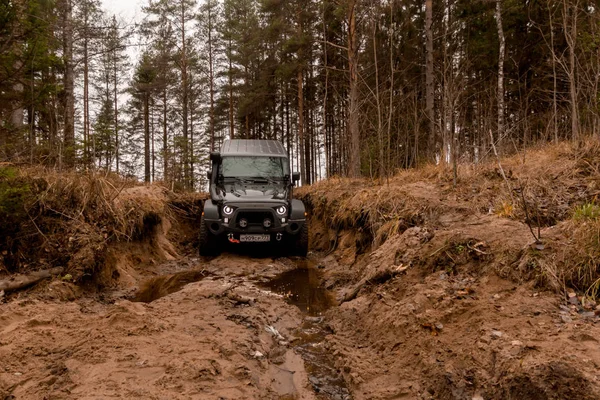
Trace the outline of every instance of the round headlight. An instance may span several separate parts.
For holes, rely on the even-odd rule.
[[[287,211],[287,208],[285,206],[282,206],[278,207],[276,211],[278,215],[285,215]]]
[[[225,215],[231,215],[233,212],[233,208],[229,206],[228,207],[227,205],[223,207],[223,210],[222,210]]]

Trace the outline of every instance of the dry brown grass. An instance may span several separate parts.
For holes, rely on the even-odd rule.
[[[160,227],[166,222],[169,226],[178,216],[189,212],[181,206],[201,195],[176,195],[160,185],[144,185],[112,175],[93,173],[57,172],[40,168],[19,168],[17,177],[12,177],[28,188],[27,200],[22,204],[25,211],[18,230],[0,241],[4,261],[11,271],[42,268],[48,266],[64,266],[77,282],[88,278],[93,281],[106,263],[110,247],[116,243],[154,240],[165,232]]]
[[[508,180],[503,179],[495,160],[477,165],[460,165],[458,169],[458,184],[454,188],[452,169],[431,165],[415,170],[403,171],[385,182],[336,178],[320,182],[312,186],[299,189],[297,193],[308,205],[312,213],[333,230],[366,230],[370,232],[373,246],[378,247],[389,238],[413,226],[425,226],[435,229],[440,227],[440,218],[454,216],[455,220],[472,215],[489,215],[530,224],[535,236],[541,233],[546,250],[525,250],[516,263],[499,267],[512,269],[510,275],[519,280],[535,280],[541,285],[559,290],[569,287],[596,295],[600,292],[600,275],[597,262],[600,258],[600,224],[597,219],[583,222],[573,219],[574,210],[586,204],[594,203],[600,196],[600,142],[591,139],[581,143],[563,143],[536,148],[502,159],[501,163]],[[507,259],[505,255],[497,258]]]

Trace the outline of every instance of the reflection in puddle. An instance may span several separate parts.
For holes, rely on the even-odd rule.
[[[298,268],[283,273],[277,276],[263,286],[274,292],[283,295],[287,299],[288,303],[295,305],[303,312],[311,316],[318,316],[333,305],[333,300],[328,292],[320,286],[321,281],[321,277],[319,273],[314,267],[307,265],[306,260],[301,260]]]
[[[299,340],[295,341],[295,350],[303,357],[310,381],[319,399],[349,400],[351,397],[340,372],[335,367],[332,358],[324,347],[325,337],[332,333],[321,315],[335,304],[331,295],[322,285],[322,276],[309,260],[301,259],[296,261],[297,268],[280,274],[262,286],[274,292],[285,296],[287,302],[296,306],[307,315],[297,334]]]

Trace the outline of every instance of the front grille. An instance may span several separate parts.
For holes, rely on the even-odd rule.
[[[263,221],[268,217],[273,223],[273,214],[269,212],[250,212],[244,211],[246,212],[240,212],[237,216],[236,223],[239,227],[239,221],[242,219],[246,219],[250,225],[258,225],[263,226]]]

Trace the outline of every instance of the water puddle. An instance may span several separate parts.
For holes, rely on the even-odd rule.
[[[135,295],[132,300],[138,302],[150,303],[163,297],[181,290],[187,284],[200,281],[210,275],[207,271],[201,270],[195,270],[193,271],[186,271],[174,274],[155,277],[143,283],[140,289]]]
[[[319,399],[350,400],[351,397],[344,381],[339,372],[334,366],[333,359],[324,346],[325,337],[331,333],[322,314],[334,305],[334,299],[328,291],[321,286],[322,277],[315,265],[307,259],[296,260],[297,268],[280,274],[262,286],[275,293],[283,295],[287,302],[298,307],[306,316],[302,325],[297,332],[299,340],[295,341],[295,350],[303,357],[310,382]]]

